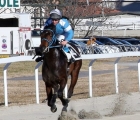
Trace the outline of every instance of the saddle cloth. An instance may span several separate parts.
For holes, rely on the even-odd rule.
[[[69,44],[65,45],[69,48],[69,51],[72,59],[73,58],[75,60],[80,60],[81,59],[81,55],[79,49],[76,50],[71,44]]]

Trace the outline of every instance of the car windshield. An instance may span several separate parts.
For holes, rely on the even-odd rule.
[[[124,40],[121,40],[121,42],[128,45],[132,45],[132,44]]]
[[[120,41],[116,40],[114,41],[117,42],[119,44],[124,44]]]
[[[38,36],[39,37],[40,36],[40,32],[42,31],[38,30],[32,30],[31,32],[31,36],[34,37],[34,36],[37,37]]]
[[[139,45],[140,44],[140,40],[136,39],[137,40],[131,39],[126,39],[124,40],[132,44],[133,45]]]
[[[122,44],[122,43],[114,40],[110,38],[108,40],[112,42],[112,43],[117,45]]]
[[[99,45],[104,45],[104,44],[97,40],[95,42]]]

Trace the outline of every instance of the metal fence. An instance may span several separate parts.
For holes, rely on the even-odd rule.
[[[128,52],[135,52],[140,51],[140,46],[138,45],[124,45],[126,44],[118,45],[99,45],[96,43],[88,45],[86,43],[88,39],[73,39],[74,41],[77,45],[77,46],[80,50],[81,54],[104,54],[113,53]]]

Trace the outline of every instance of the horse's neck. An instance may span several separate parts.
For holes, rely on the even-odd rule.
[[[61,48],[51,48],[48,53],[45,53],[43,64],[44,64],[50,69],[52,69],[52,67],[56,68],[60,69],[58,68],[66,65],[67,65],[67,61],[66,57],[60,49]]]
[[[61,52],[60,48],[50,48],[49,51],[44,55],[49,59],[50,58],[54,58],[59,59],[61,57],[62,51]]]

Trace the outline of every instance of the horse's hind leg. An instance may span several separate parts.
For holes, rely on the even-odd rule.
[[[76,61],[74,64],[74,67],[71,73],[71,82],[68,92],[68,98],[71,98],[72,94],[73,96],[73,91],[78,79],[79,72],[82,65],[82,60],[78,60],[80,61]]]
[[[46,82],[45,84],[46,86],[46,90],[48,101],[48,106],[52,107],[51,108],[51,111],[54,112],[58,111],[57,110],[57,108],[55,104],[55,103],[57,96],[56,94],[53,95],[52,91],[52,87],[47,86]]]

